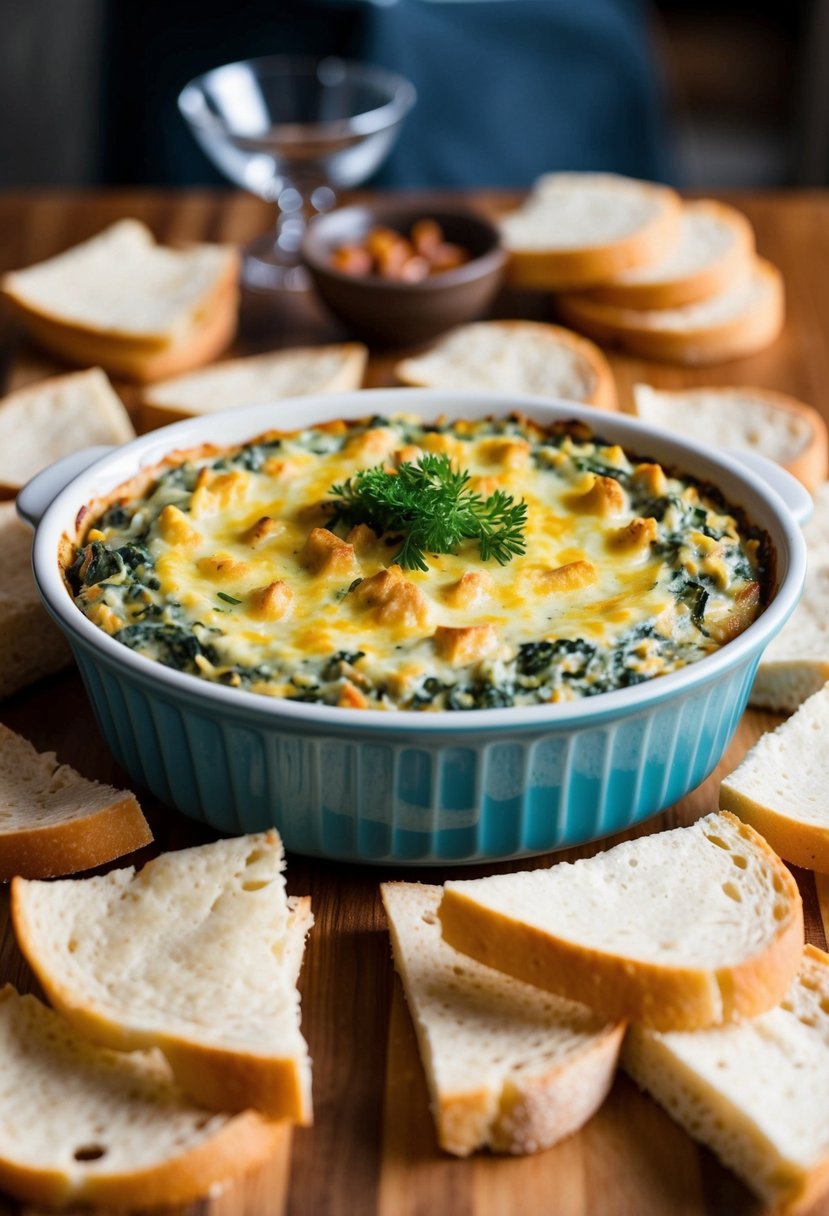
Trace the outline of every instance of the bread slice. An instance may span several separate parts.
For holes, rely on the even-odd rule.
[[[156,384],[142,394],[141,416],[144,429],[150,429],[184,418],[240,406],[260,404],[298,395],[349,391],[361,388],[368,354],[367,348],[358,343],[279,350],[263,355],[228,361],[195,373]]]
[[[300,1007],[296,984],[305,936],[312,922],[308,899],[290,908],[284,890],[282,846],[277,832],[269,831],[162,855],[137,872],[132,867],[85,880],[41,883],[16,879],[12,885],[12,917],[19,944],[52,1004],[92,1040],[121,1051],[160,1046],[184,1091],[210,1109],[237,1110],[250,1106],[272,1117],[308,1123],[311,1117],[310,1064],[300,1029]]]
[[[803,909],[795,880],[759,834],[728,813],[709,815],[693,825],[625,842],[591,858],[535,871],[446,883],[439,913],[445,939],[455,948],[512,976],[590,1006],[605,1017],[636,1020],[659,1029],[694,1029],[760,1013],[780,1000],[796,971],[803,942]]]
[[[63,635],[42,606],[33,578],[31,565],[32,531],[17,518],[14,502],[0,503],[0,699],[4,699],[45,676],[59,671],[71,662],[71,654]]]
[[[529,321],[487,321],[470,324],[453,330],[423,354],[402,360],[395,366],[395,375],[404,384],[441,389],[475,389],[530,394],[585,403],[608,409],[617,409],[617,400],[613,376],[605,356],[593,343],[559,326]]]
[[[20,1200],[54,1207],[74,1203],[116,1207],[151,1207],[192,1202],[267,1160],[279,1148],[285,1129],[250,1112],[232,1116],[212,1113],[191,1104],[176,1085],[162,1056],[154,1051],[124,1055],[92,1045],[33,996],[21,996],[9,985],[0,992],[0,1188]]]
[[[778,337],[784,322],[784,291],[781,273],[766,260],[756,259],[749,277],[740,276],[718,294],[680,308],[649,310],[636,310],[593,301],[575,293],[558,296],[556,310],[564,320],[597,341],[619,346],[639,356],[692,366],[718,363],[742,357],[764,348]]]
[[[626,270],[659,261],[678,239],[681,205],[677,193],[666,187],[605,173],[560,173],[543,175],[521,208],[501,220],[502,240],[510,255],[506,277],[513,286],[541,290],[565,290],[591,286],[612,279]]]
[[[590,290],[589,295],[592,300],[617,305],[624,308],[647,309],[675,308],[701,300],[721,292],[740,277],[749,274],[755,250],[753,229],[744,215],[730,206],[711,200],[699,200],[683,204],[677,242],[659,262],[623,272],[608,282]]]
[[[829,483],[824,483],[814,491],[814,513],[803,529],[807,547],[807,572],[804,592],[791,617],[763,653],[750,696],[750,704],[756,707],[790,713],[829,681],[829,569]]]
[[[100,444],[119,445],[135,437],[135,431],[125,409],[101,368],[93,368],[86,371],[52,378],[15,391],[0,401],[0,493],[16,493],[31,477],[53,462],[84,447]]]
[[[621,1058],[626,1071],[696,1139],[707,1145],[776,1211],[798,1211],[812,1204],[829,1185],[829,955],[809,944],[804,949],[799,974],[778,1006],[753,1020],[694,1033],[659,1033],[637,1026],[630,1027]]]
[[[735,770],[721,782],[720,805],[757,829],[780,856],[797,865],[829,874],[829,755],[820,742],[829,735],[829,687],[825,687],[804,702],[794,715],[773,731],[763,734]]]
[[[234,247],[204,244],[176,251],[156,244],[149,230],[136,220],[122,220],[82,244],[35,266],[5,275],[0,286],[34,339],[47,349],[76,364],[96,363],[113,373],[143,380],[174,374],[216,356],[231,338],[236,326],[239,256]]]
[[[662,426],[678,434],[706,442],[715,449],[733,448],[757,452],[778,462],[811,489],[826,478],[829,441],[826,423],[816,409],[786,395],[765,389],[750,387],[704,387],[674,390],[661,390],[637,383],[633,389],[636,414],[648,423]]]
[[[442,940],[437,912],[442,892],[441,887],[397,882],[382,884],[381,892],[389,923],[396,967],[401,977],[417,1034],[440,1145],[449,1152],[462,1157],[482,1147],[513,1154],[538,1152],[578,1130],[598,1109],[611,1086],[625,1024],[605,1021],[587,1008],[540,991],[462,956]]]
[[[54,753],[38,753],[29,741],[0,724],[0,880],[7,881],[17,875],[33,878],[54,877],[92,868],[129,853],[151,842],[152,833],[133,794],[83,777],[68,765],[59,765]]]

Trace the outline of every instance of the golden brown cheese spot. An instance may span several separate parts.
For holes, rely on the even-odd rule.
[[[249,474],[239,470],[215,473],[202,469],[199,474],[194,492],[191,499],[190,515],[197,519],[214,514],[232,505],[240,503],[244,498],[250,482]]]
[[[104,603],[96,603],[87,614],[90,619],[103,630],[111,636],[117,633],[121,628],[124,623],[121,618]]]
[[[169,503],[159,514],[157,522],[157,529],[160,536],[169,544],[175,546],[194,547],[201,543],[203,539],[202,533],[192,526],[187,516],[178,508]]]
[[[644,550],[657,540],[658,528],[656,520],[652,517],[642,518],[637,516],[630,523],[610,534],[608,539],[610,548],[623,552],[635,552]]]
[[[583,560],[576,560],[560,566],[556,568],[540,571],[537,576],[536,585],[542,593],[556,593],[572,591],[595,583],[598,578],[598,571],[591,561]]]
[[[355,551],[353,546],[324,528],[314,528],[307,538],[298,556],[302,565],[315,575],[343,575],[353,572],[355,565]]]
[[[423,449],[419,446],[412,444],[408,444],[403,446],[395,451],[392,456],[397,467],[405,463],[418,463],[424,454]]]
[[[730,583],[730,576],[727,564],[719,553],[713,552],[701,562],[701,572],[711,578],[720,590],[726,590]]]
[[[618,513],[625,509],[626,501],[623,489],[615,478],[604,476],[590,475],[590,483],[586,489],[575,491],[565,496],[564,501],[575,512],[605,517]]]
[[[351,528],[347,535],[346,540],[353,548],[356,555],[360,559],[385,555],[385,547],[381,538],[377,536],[373,529],[366,524],[360,523]]]
[[[240,538],[241,542],[247,544],[252,548],[256,548],[263,543],[280,535],[284,532],[286,526],[282,521],[278,521],[267,515],[263,515],[253,524],[242,532]]]
[[[504,487],[506,479],[504,476],[494,475],[480,475],[471,477],[469,483],[470,489],[485,499],[489,498],[497,489]]]
[[[421,440],[421,445],[427,451],[434,453],[445,453],[457,459],[462,466],[464,457],[468,452],[468,446],[461,441],[444,432],[427,432]]]
[[[357,462],[357,468],[368,467],[382,462],[398,446],[398,436],[394,429],[389,427],[376,427],[371,428],[347,441],[343,450],[344,455]]]
[[[237,582],[251,572],[252,568],[249,563],[234,558],[231,554],[224,552],[218,552],[199,559],[197,566],[200,573],[211,580],[224,583]]]
[[[493,649],[497,642],[497,634],[491,623],[460,627],[439,626],[436,630],[433,639],[435,650],[440,657],[454,665],[461,665],[473,662],[483,657]]]
[[[632,480],[650,494],[656,497],[663,497],[668,492],[668,482],[664,471],[660,465],[652,463],[643,463],[636,466],[632,475]]]
[[[296,511],[295,516],[299,523],[306,526],[319,527],[325,525],[332,517],[337,509],[334,502],[324,499],[309,503],[301,507]]]
[[[739,591],[733,603],[720,620],[712,619],[710,615],[706,615],[706,627],[716,643],[722,645],[736,637],[750,625],[758,613],[760,602],[760,586],[758,582],[751,582]]]
[[[468,607],[475,603],[488,594],[491,589],[492,581],[489,574],[484,571],[465,571],[461,577],[443,590],[443,597],[452,607]]]
[[[293,476],[303,468],[302,463],[296,460],[282,458],[273,456],[267,459],[264,464],[263,468],[263,472],[269,476],[275,478],[289,478]]]
[[[250,615],[256,619],[273,621],[282,619],[290,613],[293,603],[293,594],[290,587],[283,580],[277,580],[267,585],[255,589],[249,594]]]
[[[403,576],[401,568],[394,564],[361,582],[352,593],[353,601],[359,606],[370,611],[374,620],[380,624],[402,626],[408,628],[422,627],[427,624],[429,613],[428,603],[422,592],[412,583]]]
[[[366,708],[369,704],[368,700],[360,690],[350,681],[346,680],[343,684],[337,704],[341,707],[358,708]]]
[[[499,438],[487,442],[481,445],[482,456],[491,463],[498,464],[510,469],[522,468],[528,463],[531,450],[530,444],[524,440]]]

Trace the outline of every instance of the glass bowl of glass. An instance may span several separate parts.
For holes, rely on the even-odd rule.
[[[307,220],[334,207],[338,191],[354,188],[372,175],[390,152],[404,118],[417,99],[414,87],[407,79],[382,68],[331,57],[320,59],[291,56],[266,56],[217,67],[189,82],[180,93],[177,105],[196,139],[213,163],[233,182],[277,206],[276,228],[246,247],[243,268],[244,285],[259,290],[305,290],[310,284],[299,253]]]

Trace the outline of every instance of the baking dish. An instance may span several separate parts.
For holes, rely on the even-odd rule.
[[[628,417],[546,399],[453,391],[380,389],[259,405],[174,424],[115,449],[93,449],[73,455],[37,476],[18,496],[18,512],[36,528],[32,561],[37,586],[48,610],[68,638],[106,743],[133,779],[185,814],[229,834],[277,826],[289,850],[346,861],[423,865],[504,860],[595,840],[652,816],[699,784],[719,761],[745,706],[760,654],[794,609],[805,578],[806,551],[799,525],[812,509],[810,496],[793,478],[767,460],[707,452],[702,446]],[[658,679],[575,702],[524,707],[429,713],[357,710],[277,700],[203,681],[143,657],[111,638],[79,612],[63,584],[56,557],[62,535],[73,530],[80,509],[172,451],[208,441],[225,445],[244,441],[272,427],[295,428],[343,417],[411,413],[476,418],[517,410],[544,424],[557,419],[580,419],[608,440],[713,484],[771,538],[776,587],[766,610],[743,633],[709,657]]]

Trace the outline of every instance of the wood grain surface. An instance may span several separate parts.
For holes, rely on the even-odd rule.
[[[699,1149],[656,1105],[620,1075],[605,1106],[579,1134],[537,1157],[501,1159],[485,1154],[463,1162],[444,1155],[437,1149],[412,1027],[392,964],[377,883],[403,873],[386,867],[360,868],[289,857],[289,892],[311,894],[316,921],[302,974],[303,1024],[313,1058],[315,1124],[310,1130],[286,1131],[282,1150],[269,1166],[208,1201],[169,1210],[168,1216],[496,1216],[542,1212],[555,1216],[759,1216],[763,1208],[707,1151]],[[631,386],[640,379],[665,388],[697,384],[751,384],[782,390],[812,403],[829,419],[829,194],[731,195],[756,226],[759,251],[783,268],[788,298],[786,331],[775,345],[756,356],[714,368],[687,370],[614,354],[611,359],[623,407],[630,404]],[[259,234],[271,220],[267,206],[235,192],[144,192],[98,194],[8,194],[0,197],[0,272],[52,255],[125,215],[141,218],[165,241],[196,239],[244,242]],[[70,671],[2,703],[0,720],[91,777],[122,784],[128,780],[111,759],[97,731],[78,675]],[[236,354],[339,339],[347,334],[310,299],[290,296],[279,304],[246,297]],[[748,712],[718,770],[704,785],[639,832],[688,822],[717,806],[717,783],[762,732],[778,723],[775,716]],[[0,327],[0,384],[8,390],[62,369],[25,345],[6,320]],[[137,790],[161,849],[210,840],[210,834]],[[825,948],[829,913],[829,880],[795,871],[805,902],[808,939]],[[0,980],[37,990],[10,934],[7,894],[0,895]],[[493,316],[546,318],[549,304],[542,296],[504,294],[496,301]],[[371,386],[390,384],[396,352],[373,355],[366,382]],[[467,198],[483,210],[496,211],[516,200],[504,195],[481,194]],[[417,195],[426,208],[457,196]],[[547,857],[491,870],[550,864]],[[829,1216],[828,1199],[813,1209],[813,1216]],[[0,1212],[34,1211],[0,1201]],[[136,390],[118,385],[131,409]],[[434,882],[461,871],[428,871]],[[595,846],[559,855],[570,858],[595,851]]]

